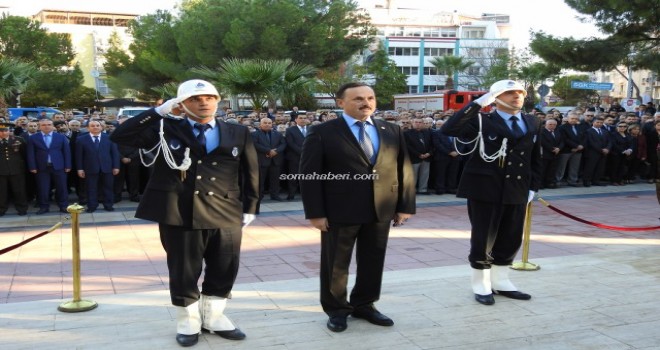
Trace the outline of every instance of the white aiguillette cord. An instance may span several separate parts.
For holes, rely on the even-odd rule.
[[[139,155],[143,165],[146,167],[149,167],[154,164],[162,149],[163,156],[166,162],[171,169],[175,170],[179,170],[183,172],[188,170],[192,163],[189,155],[190,153],[190,148],[186,147],[183,160],[181,164],[177,165],[175,160],[165,139],[164,134],[164,119],[161,119],[160,122],[159,141],[152,149],[148,150],[144,149],[140,149]],[[148,164],[144,159],[143,154],[149,153],[153,153],[155,151],[156,153],[152,162]],[[174,119],[180,119],[178,118],[171,118]]]
[[[463,156],[468,155],[472,153],[479,147],[479,154],[482,159],[486,162],[492,162],[500,158],[500,165],[503,166],[503,163],[506,156],[506,152],[508,139],[506,138],[503,139],[500,149],[491,155],[486,154],[485,149],[485,144],[483,139],[482,124],[482,117],[481,113],[478,113],[479,128],[478,135],[473,139],[469,141],[465,142],[458,139],[458,137],[454,137],[454,148],[459,155]],[[461,153],[458,149],[457,142],[466,145],[473,143],[476,145],[469,151],[465,153]]]

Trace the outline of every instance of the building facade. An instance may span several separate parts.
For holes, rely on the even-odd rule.
[[[453,78],[456,90],[475,90],[484,88],[482,79],[488,68],[499,54],[508,52],[509,48],[508,34],[510,30],[509,16],[498,14],[484,14],[478,17],[461,15],[455,12],[428,13],[429,10],[400,8],[397,1],[377,1],[365,8],[369,12],[373,25],[377,28],[380,44],[403,73],[407,75],[408,93],[416,93],[431,92],[445,88],[447,77],[446,72],[440,72],[429,62],[434,58],[448,55],[461,57],[475,63],[465,72],[456,73]],[[373,45],[370,50],[376,50],[379,45]],[[368,60],[369,52],[365,52],[363,56]]]
[[[79,64],[84,76],[84,86],[96,89],[97,93],[104,97],[113,97],[111,92],[106,82],[107,77],[103,67],[105,60],[104,55],[109,46],[109,40],[113,34],[117,35],[124,49],[128,52],[128,45],[133,41],[127,31],[129,22],[139,16],[135,14],[101,13],[59,10],[43,10],[32,16],[33,20],[41,22],[43,28],[51,32],[69,34],[73,48],[76,53],[75,63]]]

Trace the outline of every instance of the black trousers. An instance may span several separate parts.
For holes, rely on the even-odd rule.
[[[272,164],[268,166],[260,166],[259,169],[260,194],[260,198],[263,198],[265,192],[265,188],[266,180],[268,180],[270,197],[274,197],[279,196],[280,189],[279,182],[280,170],[280,166]]]
[[[115,201],[121,200],[124,187],[126,187],[130,199],[134,199],[139,197],[140,177],[140,171],[141,165],[139,159],[133,160],[127,164],[121,163],[120,172],[114,177],[114,197]]]
[[[606,155],[593,153],[589,153],[586,157],[584,161],[584,165],[583,182],[586,184],[590,184],[593,182],[599,183],[604,174],[605,169],[605,165],[607,161]]]
[[[9,194],[11,193],[17,212],[26,212],[28,208],[27,194],[26,193],[25,174],[18,174],[16,175],[0,175],[0,214],[4,214],[8,210]]]
[[[113,207],[113,183],[114,177],[112,173],[102,173],[90,174],[86,173],[85,181],[87,196],[88,208],[95,209],[99,206],[99,198],[103,198],[102,202],[104,207]]]
[[[355,309],[369,306],[380,298],[383,269],[390,226],[390,222],[376,222],[365,224],[345,224],[329,223],[330,227],[328,232],[321,232],[321,251],[320,292],[321,302],[324,312],[330,316],[347,316]],[[357,270],[355,283],[350,296],[350,304],[347,299],[347,284],[350,264],[354,245],[356,248],[356,258]]]
[[[471,233],[469,260],[471,267],[478,269],[488,269],[492,265],[511,265],[522,243],[526,204],[505,204],[468,200],[467,205],[469,218],[472,226]]]
[[[206,265],[201,294],[229,298],[239,269],[240,248],[243,229],[239,226],[229,229],[211,229],[195,230],[178,226],[159,224],[161,242],[166,252],[169,274],[170,296],[173,305],[185,307],[199,300],[200,296],[198,281],[202,271],[202,264]]]
[[[298,174],[299,172],[299,168],[300,160],[299,158],[297,159],[289,159],[287,160],[288,164],[288,174]],[[298,190],[299,184],[299,180],[295,179],[296,180],[288,180],[288,195],[290,196],[294,196]]]
[[[458,158],[450,157],[444,157],[440,159],[432,161],[432,166],[435,170],[435,174],[432,178],[435,182],[435,189],[436,193],[444,193],[448,191],[455,191],[458,186],[459,162]]]

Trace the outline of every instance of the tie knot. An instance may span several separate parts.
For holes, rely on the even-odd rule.
[[[194,125],[195,129],[199,130],[200,132],[204,132],[208,129],[212,127],[208,124],[195,123]]]
[[[512,116],[511,115],[510,120],[516,122],[514,121],[518,121],[518,117],[516,116]]]

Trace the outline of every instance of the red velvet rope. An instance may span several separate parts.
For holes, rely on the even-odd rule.
[[[552,210],[556,212],[573,220],[586,224],[600,228],[604,229],[622,231],[644,231],[659,230],[660,226],[642,227],[629,227],[615,226],[598,223],[586,220],[575,216],[561,210],[551,205],[546,201],[539,197],[538,200],[543,204]]]
[[[61,226],[62,224],[63,223],[59,222],[58,223],[49,229],[38,234],[32,237],[14,245],[7,247],[1,250],[0,251],[0,255],[4,254],[20,247],[47,234],[53,231]]]

